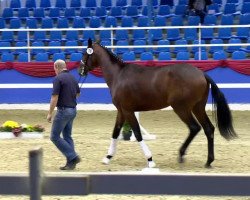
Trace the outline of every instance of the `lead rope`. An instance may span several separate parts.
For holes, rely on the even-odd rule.
[[[82,87],[84,82],[85,82],[88,75],[88,73],[84,78],[80,85],[80,90]],[[80,74],[79,77],[78,83],[80,83],[80,81],[82,76]]]

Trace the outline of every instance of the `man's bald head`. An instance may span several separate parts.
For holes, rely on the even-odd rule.
[[[57,74],[64,70],[67,70],[67,68],[66,64],[64,60],[59,59],[55,61],[54,64],[54,69],[56,73]]]

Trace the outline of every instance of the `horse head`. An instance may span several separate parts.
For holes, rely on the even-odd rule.
[[[96,67],[97,67],[97,55],[94,51],[94,47],[93,46],[92,41],[89,37],[88,44],[85,54],[84,52],[84,54],[79,67],[79,74],[82,76],[84,76],[88,74],[88,72],[92,70]]]

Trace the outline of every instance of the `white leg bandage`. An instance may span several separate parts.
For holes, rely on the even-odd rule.
[[[113,139],[112,137],[110,145],[108,152],[109,157],[110,156],[114,156],[116,152],[117,144],[117,139]]]
[[[148,147],[144,141],[143,139],[141,142],[139,142],[140,145],[146,158],[151,158],[152,156],[152,154]]]

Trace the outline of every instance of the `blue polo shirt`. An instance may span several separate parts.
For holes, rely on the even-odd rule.
[[[57,107],[68,107],[75,108],[77,104],[76,99],[77,92],[78,93],[80,93],[80,89],[78,84],[73,75],[68,72],[70,71],[67,70],[65,70],[56,76],[53,82],[53,86],[52,95],[59,95],[57,105]]]

